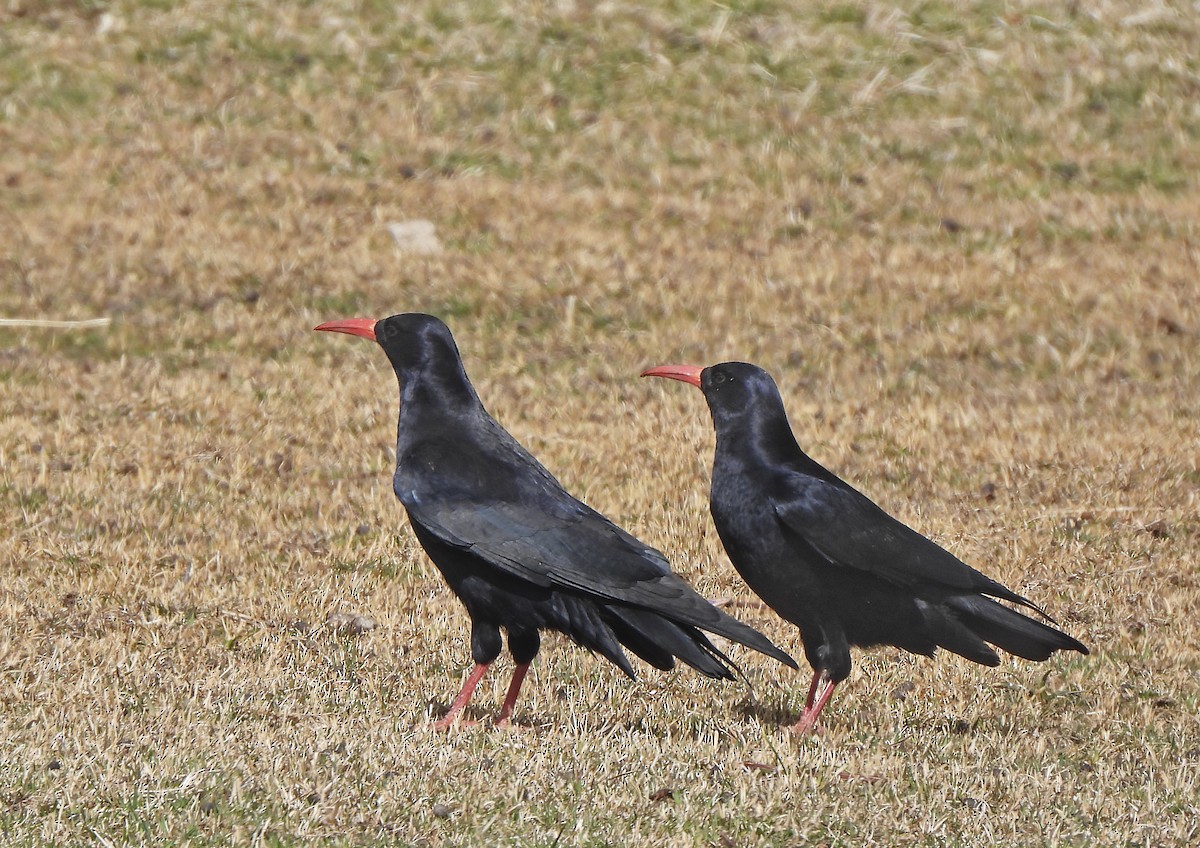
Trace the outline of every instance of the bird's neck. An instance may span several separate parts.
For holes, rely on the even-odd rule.
[[[774,464],[785,463],[803,454],[796,441],[786,414],[782,408],[774,409],[749,407],[737,411],[734,420],[716,420],[716,454]]]
[[[725,422],[725,426],[717,426],[715,465],[725,468],[725,474],[743,473],[757,478],[774,473],[781,469],[789,469],[825,479],[837,480],[834,476],[804,452],[797,442],[785,411],[781,408],[749,410],[738,422]]]
[[[400,378],[399,436],[402,441],[406,433],[432,430],[453,431],[481,416],[487,415],[474,389],[463,373],[449,374],[445,373],[437,374],[424,371],[403,374]]]

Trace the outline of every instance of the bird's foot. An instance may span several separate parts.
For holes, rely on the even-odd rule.
[[[537,726],[529,724],[519,724],[512,720],[511,717],[497,717],[493,723],[494,729],[510,732],[533,733],[537,730]]]
[[[475,727],[479,725],[478,721],[463,719],[456,716],[446,716],[446,717],[433,723],[432,727],[435,731],[444,732],[452,732],[457,730]]]
[[[822,732],[817,728],[818,717],[835,690],[837,682],[830,679],[824,671],[815,671],[805,706],[797,723],[789,728],[790,732],[800,737]],[[822,689],[820,685],[822,681],[826,682]]]
[[[823,730],[817,726],[817,715],[805,711],[799,720],[795,724],[788,727],[788,731],[792,734],[798,737],[803,737],[822,734]]]

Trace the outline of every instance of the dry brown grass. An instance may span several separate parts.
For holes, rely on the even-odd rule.
[[[1192,6],[858,3],[795,13],[789,3],[392,3],[10,2],[0,8],[0,317],[114,320],[103,329],[0,328],[0,833],[13,844],[296,842],[567,845],[1186,845],[1198,838],[1200,757],[1198,349],[1199,26]],[[1094,654],[986,670],[957,659],[866,653],[826,714],[824,735],[798,742],[779,729],[800,707],[806,678],[739,651],[755,691],[645,669],[639,683],[555,638],[538,659],[512,734],[472,730],[444,739],[426,727],[454,692],[468,661],[466,618],[418,549],[389,490],[395,385],[378,350],[308,332],[319,319],[429,310],[451,323],[484,401],[573,490],[664,551],[704,594],[746,599],[705,514],[711,432],[699,394],[635,379],[640,368],[667,361],[756,360],[778,376],[802,444],[903,518],[1052,611]],[[434,221],[446,250],[430,257],[397,252],[385,224],[418,217]],[[751,605],[734,609],[799,655],[795,632]],[[369,615],[379,627],[355,639],[323,624],[338,609]],[[479,691],[477,718],[497,707],[507,663]]]

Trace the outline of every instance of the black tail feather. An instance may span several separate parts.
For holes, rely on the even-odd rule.
[[[952,609],[964,626],[980,638],[1012,654],[1033,661],[1044,661],[1057,650],[1073,650],[1085,654],[1089,653],[1088,648],[1080,642],[1062,631],[1037,621],[986,597],[976,596],[958,596],[947,600],[946,605]]]
[[[999,665],[999,657],[972,628],[966,626],[951,612],[941,606],[927,603],[917,598],[916,604],[924,620],[929,637],[940,647],[978,663],[990,666]]]
[[[636,680],[636,673],[621,646],[623,641],[614,630],[604,608],[585,601],[567,596],[560,596],[562,619],[554,622],[555,628],[567,635],[578,644],[605,657],[630,678]]]
[[[661,645],[641,632],[622,617],[616,614],[609,608],[605,608],[604,615],[606,621],[621,644],[627,649],[656,669],[667,671],[675,667],[675,655]]]
[[[722,660],[723,656],[700,632],[686,625],[679,625],[648,610],[627,607],[607,606],[605,610],[608,623],[622,643],[630,650],[657,668],[670,670],[676,657],[706,676],[716,679],[733,679],[734,675]]]
[[[757,630],[713,607],[720,616],[716,622],[695,623],[690,621],[687,623],[745,646],[771,657],[794,669],[799,667],[794,659]]]

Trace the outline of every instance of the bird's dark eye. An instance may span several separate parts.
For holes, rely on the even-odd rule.
[[[712,380],[713,384],[721,384],[725,382],[729,379],[725,373],[717,371],[713,373]]]

